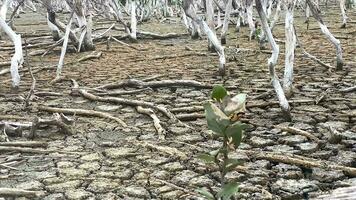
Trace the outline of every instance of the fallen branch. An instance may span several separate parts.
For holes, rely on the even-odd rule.
[[[39,194],[44,192],[42,191],[33,191],[20,189],[12,188],[0,188],[0,196],[3,197],[25,197],[29,198],[38,197],[42,194]]]
[[[323,161],[302,156],[292,155],[287,155],[284,153],[282,154],[278,153],[264,152],[260,151],[242,150],[238,150],[246,154],[250,157],[259,160],[266,160],[274,162],[278,162],[287,164],[294,165],[302,166],[306,168],[314,168],[312,167],[320,168],[332,171],[337,170],[341,170],[346,174],[352,176],[356,176],[356,168],[343,166],[327,161]]]
[[[164,140],[165,138],[166,131],[163,128],[160,123],[160,121],[159,119],[152,109],[145,109],[141,106],[137,106],[136,108],[139,113],[148,115],[149,116],[153,119],[155,129],[156,129],[158,136],[159,140]]]
[[[43,111],[55,113],[72,114],[86,116],[93,116],[101,118],[110,119],[115,121],[119,123],[121,126],[126,127],[127,127],[127,124],[123,121],[122,120],[107,113],[103,112],[96,111],[92,110],[76,109],[66,108],[59,108],[43,106],[38,106],[39,111]]]

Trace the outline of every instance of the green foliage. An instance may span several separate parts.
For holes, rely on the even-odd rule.
[[[238,192],[238,184],[233,182],[234,183],[229,183],[223,186],[223,188],[218,192],[217,196],[220,200],[220,198],[223,200],[229,200],[234,194]]]
[[[257,39],[261,39],[260,38],[262,31],[260,28],[257,28],[255,31],[255,36]]]
[[[233,170],[242,163],[236,159],[229,158],[229,152],[239,147],[242,141],[243,131],[247,126],[239,121],[239,115],[244,113],[246,110],[245,106],[247,94],[239,94],[232,97],[229,96],[227,90],[222,86],[218,85],[213,88],[211,96],[215,103],[210,102],[204,103],[205,114],[209,130],[214,131],[217,140],[223,140],[222,146],[219,148],[208,153],[198,155],[198,158],[207,163],[216,165],[219,169],[222,188],[217,192],[209,191],[204,188],[198,189],[197,192],[205,198],[208,199],[218,199],[229,200],[232,196],[238,192],[238,184],[235,182],[226,183],[225,178],[226,173]]]
[[[220,101],[225,97],[227,96],[227,91],[223,86],[219,85],[215,85],[213,88],[212,93],[212,99],[217,100],[215,101]]]

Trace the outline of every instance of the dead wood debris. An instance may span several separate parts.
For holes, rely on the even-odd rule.
[[[72,135],[74,134],[72,129],[70,125],[71,122],[66,121],[68,120],[63,120],[63,119],[58,113],[54,113],[52,119],[41,119],[37,117],[34,118],[32,122],[32,125],[30,131],[29,138],[33,139],[36,135],[35,136],[36,131],[40,126],[45,125],[53,125],[58,127],[64,134],[68,135]]]
[[[153,121],[155,129],[156,129],[158,136],[158,137],[160,140],[164,140],[165,138],[166,133],[165,129],[161,126],[159,118],[157,116],[152,109],[146,109],[141,106],[137,106],[136,109],[139,113],[144,114],[145,114],[151,117]]]
[[[141,101],[137,100],[130,100],[122,98],[114,97],[102,97],[94,95],[90,93],[83,89],[79,89],[79,87],[78,83],[74,80],[72,80],[74,86],[73,89],[78,91],[82,96],[90,100],[94,101],[107,102],[111,103],[128,105],[137,107],[138,106],[146,107],[151,108],[157,110],[162,113],[167,117],[172,120],[176,121],[177,120],[175,116],[168,110],[164,107],[159,105],[155,105],[154,103]]]
[[[121,126],[126,127],[127,127],[127,124],[122,120],[107,113],[103,112],[96,111],[92,110],[76,109],[70,108],[59,108],[43,106],[38,106],[38,108],[40,111],[44,111],[48,112],[57,113],[69,114],[87,116],[93,116],[97,117],[102,118],[113,120],[119,123]]]
[[[279,162],[287,164],[302,166],[306,168],[314,168],[312,167],[320,168],[328,170],[341,170],[346,174],[352,176],[356,176],[356,168],[339,165],[328,161],[323,161],[306,157],[302,156],[292,155],[288,155],[279,153],[265,152],[261,151],[245,150],[237,150],[244,153],[245,153],[250,157],[259,160],[266,160],[275,162]]]
[[[43,126],[56,126],[65,134],[72,135],[73,133],[71,127],[70,128],[71,122],[67,120],[66,121],[66,117],[62,115],[62,116],[57,113],[55,113],[51,119],[42,119],[36,116],[33,120],[32,122],[20,123],[16,122],[12,122],[0,121],[0,128],[8,135],[12,137],[24,137],[23,130],[30,130],[28,137],[32,139],[35,137],[36,130]]]

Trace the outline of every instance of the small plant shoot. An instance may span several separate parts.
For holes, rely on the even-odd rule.
[[[203,188],[198,189],[197,192],[207,199],[215,200],[219,199],[228,200],[238,192],[238,182],[227,182],[225,179],[226,174],[230,171],[234,170],[236,166],[242,164],[239,160],[230,158],[228,154],[238,148],[241,143],[243,131],[247,126],[239,121],[239,120],[245,112],[246,94],[239,94],[231,97],[223,86],[218,85],[213,88],[211,97],[214,102],[208,102],[204,104],[205,114],[209,130],[213,131],[216,140],[222,141],[222,145],[217,149],[208,153],[205,153],[198,156],[199,158],[208,164],[212,164],[218,167],[220,175],[220,183],[221,187],[219,191],[216,192],[211,189]]]

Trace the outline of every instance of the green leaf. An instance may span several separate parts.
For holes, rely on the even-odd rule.
[[[223,86],[219,85],[215,85],[213,88],[212,93],[212,99],[214,99],[218,101],[221,101],[226,95],[227,97],[227,91]]]
[[[225,163],[225,170],[226,172],[230,171],[236,167],[237,166],[242,164],[243,163],[239,160],[237,159],[227,159]]]
[[[223,104],[224,102],[225,107],[224,108],[224,112],[226,115],[230,115],[234,113],[242,113],[246,111],[246,106],[245,108],[246,103],[246,99],[247,95],[245,94],[239,94],[231,98],[225,98]]]
[[[215,157],[211,155],[207,154],[201,154],[197,156],[199,157],[198,158],[202,160],[207,163],[215,162]]]
[[[234,183],[229,183],[224,186],[218,193],[217,196],[218,198],[222,198],[222,200],[229,200],[231,196],[232,196],[238,192],[238,185],[235,181]]]
[[[212,102],[207,102],[209,103],[204,104],[205,111],[205,115],[207,120],[208,126],[209,129],[222,136],[224,133],[228,125],[229,126],[230,125],[230,121],[228,117],[214,104],[210,103]]]
[[[196,189],[196,192],[200,194],[205,197],[205,198],[209,200],[213,200],[215,199],[213,193],[212,195],[209,191],[208,192],[206,188],[199,188],[201,189]]]
[[[235,148],[237,148],[240,144],[242,139],[243,131],[246,127],[247,129],[247,125],[240,122],[236,122],[228,127],[225,132],[227,136],[232,138]]]

